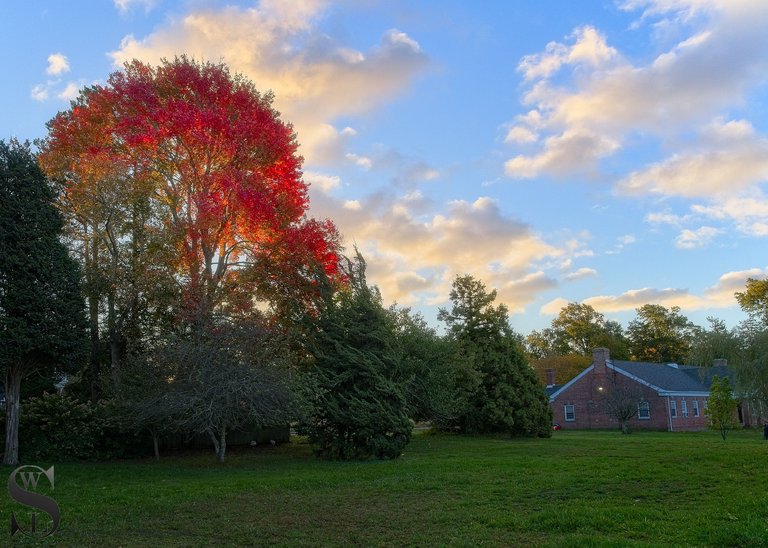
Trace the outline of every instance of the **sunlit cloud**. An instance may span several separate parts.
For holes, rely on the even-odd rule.
[[[66,56],[60,53],[54,53],[48,56],[48,65],[46,72],[50,75],[59,75],[69,71],[70,67],[68,60]]]
[[[296,128],[303,155],[311,165],[325,165],[344,159],[342,140],[354,138],[354,130],[338,129],[335,124],[339,117],[365,113],[397,96],[428,66],[428,60],[417,41],[398,29],[387,30],[378,42],[365,51],[360,51],[338,42],[318,29],[317,23],[323,16],[327,2],[318,0],[263,0],[252,8],[229,6],[219,9],[195,9],[142,38],[129,35],[124,38],[119,49],[110,54],[117,65],[134,58],[152,63],[184,53],[199,60],[224,61],[235,71],[245,74],[262,90],[274,90],[276,107]]]
[[[348,241],[356,243],[368,261],[370,281],[379,286],[386,301],[405,304],[446,305],[453,279],[458,275],[472,274],[498,290],[500,301],[508,305],[512,312],[521,312],[540,292],[557,287],[558,281],[544,270],[533,265],[556,259],[564,260],[583,250],[583,244],[571,240],[568,245],[554,245],[532,231],[528,225],[503,214],[497,201],[482,196],[473,201],[458,200],[438,205],[443,211],[426,210],[422,207],[424,199],[420,192],[412,191],[396,197],[378,193],[356,200],[352,208],[348,200],[340,199],[319,191],[311,192],[312,213],[316,215],[333,218]]]
[[[340,186],[341,182],[341,178],[336,175],[329,175],[306,170],[303,177],[304,181],[312,187],[319,187],[324,193],[329,193]]]
[[[564,279],[568,281],[574,281],[592,277],[596,277],[598,273],[595,269],[586,267],[582,267],[573,272],[565,275]]]
[[[764,22],[768,17],[768,2],[673,0],[661,1],[639,0],[622,3],[623,10],[643,12],[637,26],[656,20],[654,24],[677,27],[688,35],[647,63],[633,63],[616,50],[596,28],[582,26],[564,41],[547,44],[543,52],[524,57],[518,67],[528,85],[523,102],[531,108],[524,119],[516,118],[517,135],[525,135],[524,130],[548,133],[537,153],[513,156],[505,165],[507,175],[514,178],[531,178],[544,174],[560,177],[571,176],[574,171],[591,174],[600,161],[624,148],[629,134],[639,131],[662,138],[685,132],[742,102],[746,93],[764,81],[768,66],[768,34],[764,30]],[[761,146],[736,148],[737,158],[711,150],[678,155],[629,177],[621,183],[624,191],[659,192],[669,189],[687,196],[713,192],[721,188],[717,174],[733,174],[737,185],[749,185],[763,169],[756,166]],[[705,177],[697,184],[688,186],[689,178],[683,174],[689,169]],[[576,135],[579,139],[566,148],[574,153],[563,153],[564,145],[573,141]],[[746,162],[746,167],[736,167],[741,160]],[[706,171],[717,163],[715,172]],[[527,142],[510,139],[511,143]]]
[[[717,126],[708,126],[697,143],[667,159],[632,173],[618,183],[617,190],[621,195],[656,194],[694,198],[736,193],[768,180],[768,139],[755,137],[751,124],[740,119]]]
[[[77,96],[79,92],[81,87],[78,83],[74,82],[68,82],[64,88],[59,92],[58,92],[56,97],[62,100],[69,101],[74,100]]]
[[[705,289],[701,294],[697,295],[684,288],[645,288],[628,290],[618,295],[604,295],[591,297],[583,300],[583,303],[591,306],[601,313],[608,313],[630,311],[646,304],[657,304],[667,307],[677,306],[686,311],[726,308],[738,305],[733,294],[744,289],[747,279],[768,275],[768,269],[753,268],[748,270],[727,272],[721,276],[715,284]],[[541,307],[540,313],[546,315],[557,314],[568,301],[560,297],[547,303]]]

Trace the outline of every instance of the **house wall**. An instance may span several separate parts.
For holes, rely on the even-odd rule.
[[[605,413],[605,396],[613,386],[630,386],[638,390],[649,404],[650,419],[640,419],[636,416],[630,420],[630,428],[635,429],[669,430],[676,431],[693,431],[707,429],[707,422],[704,412],[704,397],[673,397],[659,396],[656,391],[621,374],[607,367],[606,360],[609,354],[603,349],[597,349],[593,355],[593,369],[561,393],[550,403],[553,413],[553,421],[559,424],[562,429],[608,429],[619,428],[619,422]],[[565,407],[568,403],[574,405],[575,420],[567,421],[565,415]],[[677,407],[677,418],[669,418],[669,399],[675,400]],[[693,417],[693,399],[699,400],[699,417]],[[682,411],[682,402],[685,398],[688,409],[688,417],[684,417]]]
[[[693,431],[706,430],[708,427],[707,419],[704,412],[705,407],[704,405],[706,398],[702,397],[678,396],[670,396],[669,400],[674,400],[677,408],[677,418],[672,418],[670,431]],[[694,417],[693,400],[698,401],[699,409],[699,417]],[[682,409],[682,401],[685,400],[688,410],[688,417],[683,416]]]
[[[649,403],[650,419],[639,419],[635,417],[630,420],[630,429],[645,429],[664,430],[668,429],[666,398],[661,398],[652,390],[622,375],[609,370],[600,372],[593,370],[570,386],[567,390],[561,393],[551,404],[553,415],[553,421],[559,424],[562,429],[619,429],[619,421],[605,413],[605,395],[612,386],[628,385],[638,389]],[[565,417],[565,404],[574,404],[575,420],[567,421]]]

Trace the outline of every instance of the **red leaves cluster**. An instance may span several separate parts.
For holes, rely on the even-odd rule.
[[[307,273],[319,265],[332,279],[338,275],[338,233],[330,221],[319,222],[306,217],[308,199],[292,127],[282,121],[271,105],[272,95],[261,95],[247,79],[231,75],[223,64],[197,63],[182,57],[155,68],[136,61],[111,75],[106,86],[97,86],[84,90],[71,109],[56,116],[49,124],[49,135],[40,157],[45,170],[64,181],[65,192],[76,202],[84,200],[92,186],[108,180],[114,184],[149,189],[157,220],[178,248],[177,264],[173,265],[195,306],[204,314],[233,299],[225,290],[237,279],[244,279],[243,270],[253,266],[276,283],[255,283],[263,293],[268,287],[306,283]],[[263,265],[268,264],[272,272],[264,272]],[[260,295],[270,300],[274,295]]]

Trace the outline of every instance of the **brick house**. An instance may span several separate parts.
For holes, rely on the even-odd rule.
[[[693,431],[707,429],[707,420],[704,413],[709,395],[709,387],[713,376],[732,377],[724,361],[720,360],[713,367],[705,368],[673,364],[665,364],[611,360],[608,349],[598,348],[593,351],[593,363],[565,385],[557,386],[553,384],[554,375],[548,372],[547,389],[553,414],[553,421],[563,429],[610,429],[619,427],[619,422],[604,411],[607,393],[612,389],[621,386],[626,387],[638,395],[637,412],[629,423],[630,428],[678,431]],[[748,405],[739,405],[739,419],[744,426],[749,426],[752,421]]]

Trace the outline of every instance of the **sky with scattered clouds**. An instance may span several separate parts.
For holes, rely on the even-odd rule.
[[[411,306],[434,323],[438,306],[446,306],[452,280],[465,272],[482,278],[510,308],[512,325],[523,334],[546,326],[566,302],[580,301],[625,324],[645,302],[680,307],[696,324],[716,315],[732,325],[743,318],[732,294],[749,278],[768,274],[768,2],[753,0],[460,1],[352,0],[101,0],[39,0],[0,4],[0,62],[4,75],[0,138],[36,139],[45,135],[45,123],[85,86],[99,83],[133,57],[151,63],[183,53],[200,60],[223,61],[275,96],[275,106],[298,133],[314,216],[334,219],[349,246],[357,245],[369,262],[369,279],[379,286],[386,301]]]

